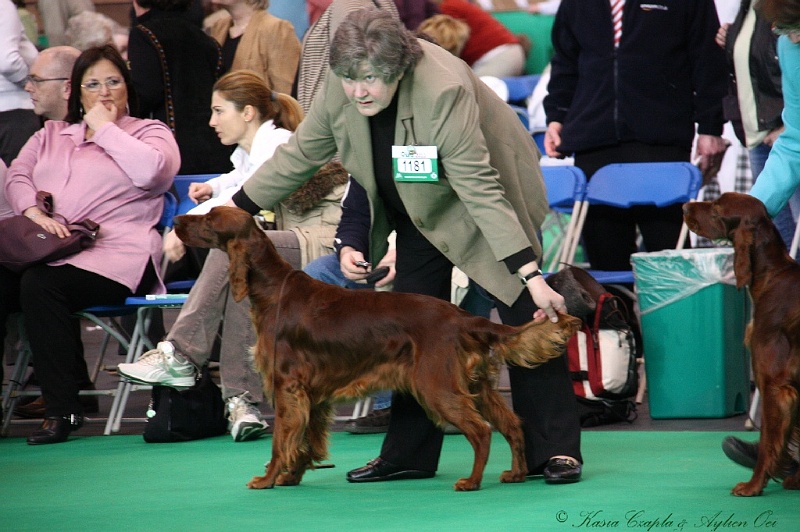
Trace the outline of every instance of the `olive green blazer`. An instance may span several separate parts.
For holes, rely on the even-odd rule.
[[[509,272],[502,260],[530,246],[540,257],[541,247],[537,234],[548,208],[541,171],[538,163],[539,153],[531,137],[513,110],[476,77],[465,63],[437,46],[420,40],[424,54],[414,70],[403,77],[398,86],[398,113],[394,144],[436,145],[438,149],[440,177],[439,183],[397,183],[398,192],[412,220],[424,236],[467,275],[505,303],[512,304],[524,288],[516,275]],[[360,114],[345,96],[340,79],[329,74],[308,115],[289,142],[277,149],[275,153],[242,187],[248,197],[263,208],[270,208],[300,186],[322,165],[338,152],[344,166],[365,189],[370,201],[372,223],[370,255],[374,263],[387,251],[386,238],[392,229],[385,214],[374,176],[368,119]]]

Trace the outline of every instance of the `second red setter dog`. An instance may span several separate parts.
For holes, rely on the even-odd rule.
[[[749,324],[745,340],[751,350],[753,371],[762,399],[762,425],[757,462],[750,480],[736,485],[731,492],[739,496],[755,496],[761,494],[769,478],[783,479],[783,488],[800,490],[800,471],[787,475],[787,471],[793,462],[792,453],[800,442],[799,410],[800,368],[800,266],[789,255],[762,202],[748,194],[726,193],[714,202],[694,202],[683,205],[684,217],[691,231],[710,239],[728,239],[734,243],[734,271],[738,288],[748,285],[754,306],[753,321]]]
[[[505,326],[468,313],[447,302],[423,295],[345,289],[317,281],[294,269],[280,257],[273,244],[244,210],[219,206],[203,216],[181,216],[176,219],[176,233],[186,245],[226,250],[230,259],[230,280],[233,297],[238,301],[249,294],[257,341],[253,354],[268,398],[272,395],[275,413],[271,459],[263,476],[255,476],[247,486],[256,489],[299,484],[305,471],[327,457],[327,437],[335,400],[362,397],[380,389],[402,390],[413,395],[437,424],[451,423],[463,432],[475,451],[472,474],[455,482],[456,491],[478,490],[488,458],[492,425],[505,436],[512,450],[512,469],[501,474],[501,482],[524,482],[527,471],[521,422],[492,386],[502,361],[531,368],[563,353],[565,343],[580,325],[579,319],[563,314],[556,324],[546,320],[515,327]]]

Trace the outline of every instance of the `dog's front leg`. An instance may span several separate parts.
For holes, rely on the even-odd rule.
[[[276,405],[280,404],[283,427],[279,444],[284,466],[277,477],[276,484],[282,486],[291,486],[299,484],[306,470],[312,463],[306,436],[310,413],[310,399],[303,385],[298,382],[284,383],[276,395]]]
[[[780,475],[779,466],[779,459],[784,449],[786,438],[790,427],[787,418],[787,399],[784,388],[777,385],[769,378],[759,379],[759,388],[762,393],[762,429],[758,449],[758,458],[751,479],[747,482],[738,483],[731,492],[737,496],[760,496],[770,477]]]
[[[273,423],[272,454],[270,462],[267,465],[265,474],[262,476],[255,476],[248,482],[247,487],[251,489],[264,489],[273,488],[279,475],[286,464],[286,459],[284,453],[286,437],[286,424],[284,418],[286,410],[283,400],[280,395],[276,394],[275,403],[275,414]]]
[[[270,462],[267,464],[264,476],[254,476],[247,484],[248,489],[266,489],[273,488],[284,462],[281,453],[281,447],[279,443],[282,438],[282,423],[276,409],[276,413],[273,424],[272,456]]]

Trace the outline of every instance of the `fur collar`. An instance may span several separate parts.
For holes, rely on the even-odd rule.
[[[291,213],[297,215],[302,214],[314,208],[338,186],[346,184],[349,178],[349,174],[340,163],[332,161],[326,164],[315,173],[310,180],[303,185],[282,202],[285,208]]]

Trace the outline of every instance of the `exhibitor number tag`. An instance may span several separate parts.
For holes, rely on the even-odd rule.
[[[410,182],[438,182],[438,152],[436,146],[392,146],[392,152],[393,168],[395,181]]]

